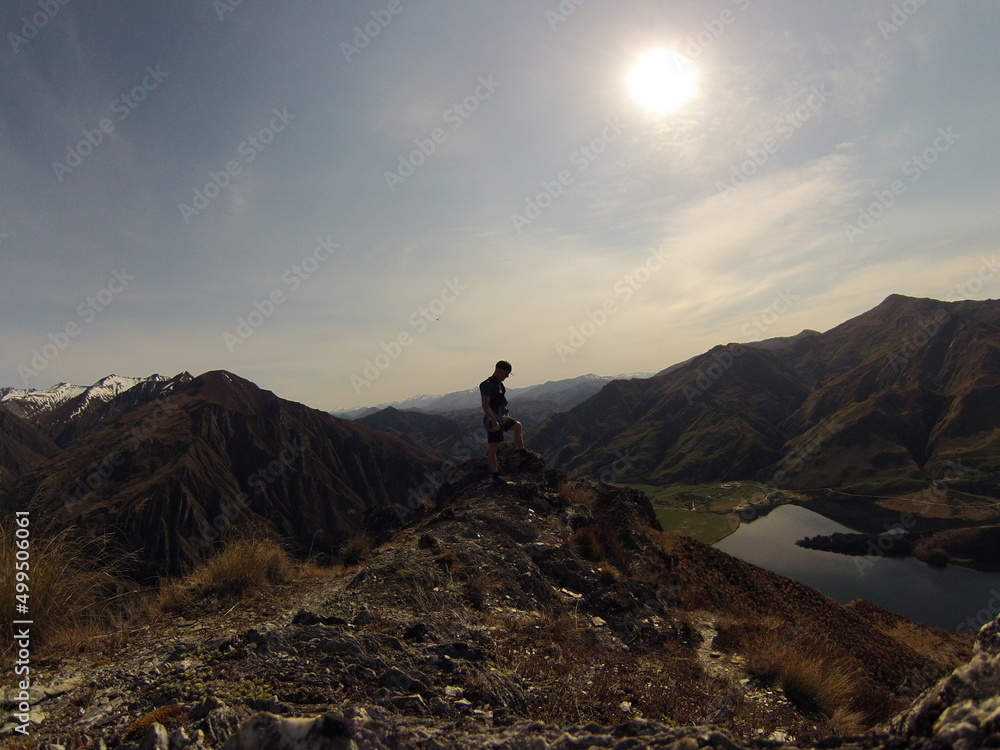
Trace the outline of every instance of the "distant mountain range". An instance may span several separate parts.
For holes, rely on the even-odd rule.
[[[394,434],[404,441],[445,461],[461,461],[483,452],[485,444],[485,431],[482,426],[482,412],[478,387],[434,397],[417,397],[392,405],[337,414],[374,428]],[[564,411],[583,402],[615,380],[648,377],[649,373],[611,377],[590,374],[521,388],[508,388],[507,395],[513,410],[511,415],[528,425],[537,425],[553,414]]]
[[[613,376],[601,376],[590,374],[518,388],[508,388],[508,398],[517,400],[519,405],[531,408],[561,410],[581,402],[598,391],[613,380],[648,377],[653,373],[638,373]],[[477,382],[475,387],[442,395],[418,395],[405,400],[366,407],[330,412],[336,416],[347,419],[358,419],[369,416],[389,408],[402,411],[415,411],[434,414],[454,414],[480,410]]]
[[[384,533],[421,510],[419,492],[436,460],[388,435],[278,397],[230,373],[219,371],[193,377],[186,372],[172,378],[107,378],[86,389],[62,384],[47,391],[5,390],[0,409],[0,510],[29,510],[38,527],[71,528],[88,536],[110,535],[110,541],[125,551],[137,553],[136,576],[177,575],[214,548],[222,539],[252,528],[287,539],[302,551],[334,556],[350,536],[361,532]]]

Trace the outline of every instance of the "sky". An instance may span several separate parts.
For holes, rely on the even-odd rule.
[[[511,388],[582,375],[654,372],[719,345],[827,329],[876,306],[891,293],[950,300],[999,297],[1000,3],[996,0],[504,0],[373,0],[181,0],[169,3],[115,3],[99,0],[9,0],[0,14],[0,385],[43,389],[61,381],[87,385],[111,373],[132,376],[227,369],[289,399],[322,409],[340,409],[473,388],[504,358],[515,365]],[[654,76],[654,92],[631,89],[633,67],[649,50],[664,50],[670,64]]]

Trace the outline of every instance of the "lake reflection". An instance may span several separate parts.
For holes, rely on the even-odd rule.
[[[884,558],[868,560],[864,558],[802,548],[794,542],[804,537],[853,530],[800,506],[785,505],[748,524],[742,524],[737,531],[714,545],[717,549],[764,568],[801,582],[842,603],[862,598],[916,621],[953,630],[961,627],[980,626],[1000,612],[1000,573],[984,573],[950,565],[943,569],[932,567],[913,558]]]

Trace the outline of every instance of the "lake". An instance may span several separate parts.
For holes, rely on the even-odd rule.
[[[844,604],[860,597],[915,621],[952,630],[977,629],[1000,613],[1000,573],[985,573],[951,565],[944,568],[935,568],[913,558],[866,558],[801,548],[794,541],[808,536],[855,531],[807,509],[792,505],[782,505],[761,518],[743,524],[732,534],[715,544],[715,548],[763,568],[801,582]]]

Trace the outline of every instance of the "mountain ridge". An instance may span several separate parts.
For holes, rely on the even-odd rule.
[[[1,504],[35,512],[40,524],[95,536],[107,535],[126,552],[142,552],[136,573],[139,577],[181,573],[218,546],[237,528],[260,524],[293,541],[304,554],[310,551],[334,557],[350,536],[364,531],[371,523],[382,534],[408,516],[423,511],[414,494],[436,462],[433,458],[387,435],[294,402],[284,400],[231,373],[216,370],[193,378],[185,373],[172,379],[136,385],[90,414],[104,417],[76,433],[61,422],[48,423],[57,435],[71,437],[58,453],[43,458],[14,480]]]
[[[665,373],[635,383],[628,404],[619,401],[627,389],[605,389],[590,400],[552,417],[535,431],[532,443],[559,466],[575,474],[596,473],[623,446],[636,456],[635,475],[661,482],[748,479],[772,481],[781,476],[789,487],[871,485],[895,476],[915,485],[942,474],[949,461],[964,460],[980,472],[993,472],[988,455],[1000,436],[996,419],[1000,380],[1000,303],[994,301],[950,303],[892,295],[871,311],[820,334],[801,337],[773,350],[740,343],[719,346]],[[851,452],[862,441],[869,440],[876,467],[860,465]],[[815,431],[823,424],[836,427],[815,451]]]

